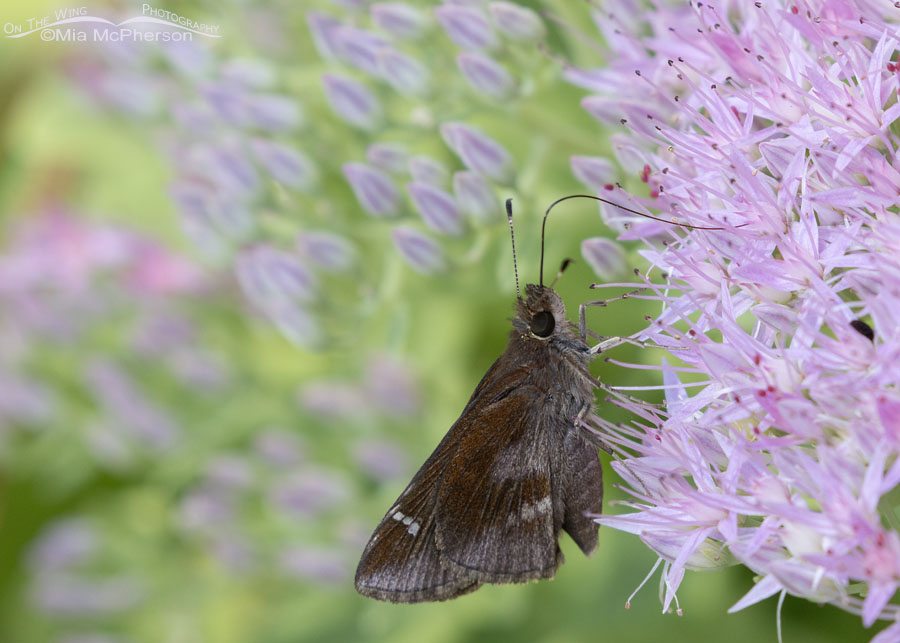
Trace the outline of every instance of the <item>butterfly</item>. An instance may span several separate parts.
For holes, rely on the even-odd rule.
[[[542,224],[540,283],[526,285],[526,298],[518,296],[508,346],[483,377],[460,416],[381,521],[364,550],[354,579],[358,593],[387,602],[406,603],[451,599],[470,592],[487,583],[518,583],[553,577],[563,559],[558,543],[560,531],[566,531],[587,556],[598,547],[598,528],[590,516],[601,512],[603,488],[598,446],[602,446],[579,420],[592,409],[595,388],[603,386],[591,376],[587,366],[594,355],[632,339],[619,337],[607,338],[591,348],[586,344],[585,307],[612,301],[589,301],[580,306],[578,328],[568,320],[562,298],[549,286],[543,286],[544,233],[548,214],[555,205],[570,198],[590,198],[646,218],[691,229],[724,230],[662,219],[596,196],[579,194],[560,198],[547,209]],[[511,200],[506,200],[506,209],[513,236]]]
[[[589,515],[601,511],[603,484],[597,443],[578,420],[593,408],[595,383],[587,368],[593,354],[583,335],[567,318],[564,303],[555,290],[542,284],[527,284],[524,298],[518,297],[507,348],[487,371],[457,420],[379,523],[361,556],[354,582],[360,595],[397,603],[447,600],[473,591],[485,583],[517,583],[553,577],[564,558],[558,544],[559,532],[564,529],[587,556],[598,547],[598,528]],[[506,205],[512,231],[511,202]]]

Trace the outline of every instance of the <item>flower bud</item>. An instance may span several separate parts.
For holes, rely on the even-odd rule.
[[[319,232],[302,232],[297,239],[297,247],[299,251],[313,262],[321,269],[328,272],[340,272],[349,269],[354,262],[355,254],[353,246],[343,237],[327,232],[317,231]]]
[[[413,182],[407,186],[410,195],[425,224],[433,231],[455,236],[461,235],[463,231],[462,218],[454,200],[449,194],[439,188],[427,183]]]
[[[581,255],[591,267],[600,279],[610,281],[617,273],[621,272],[624,266],[624,251],[618,244],[611,240],[603,237],[595,237],[584,240],[581,244]]]
[[[446,167],[441,163],[435,159],[424,155],[417,155],[409,160],[408,166],[410,174],[415,182],[421,182],[430,184],[439,187],[447,185],[449,177],[449,173]]]
[[[460,210],[480,221],[485,222],[493,220],[499,220],[498,215],[500,211],[498,200],[491,187],[483,177],[473,171],[461,171],[455,173],[453,177],[453,186],[455,198]]]
[[[286,144],[270,141],[266,139],[257,138],[250,141],[250,148],[256,160],[271,174],[274,179],[289,187],[305,193],[310,192],[317,179],[317,171],[312,161],[302,152]]]
[[[351,162],[343,165],[343,172],[361,206],[371,215],[380,217],[396,215],[400,202],[400,198],[392,179],[386,173],[362,163]]]
[[[511,40],[522,42],[536,42],[542,40],[545,34],[545,25],[537,13],[530,9],[511,2],[490,2],[488,8],[495,26],[503,35]]]
[[[504,67],[489,57],[475,52],[465,52],[457,55],[457,64],[465,79],[475,91],[498,100],[509,98],[515,92],[516,84],[515,80]]]
[[[381,76],[400,94],[410,96],[422,96],[428,93],[431,84],[429,71],[421,62],[392,48],[384,48],[378,52],[377,61]]]
[[[378,142],[369,146],[366,151],[366,159],[373,165],[379,168],[395,174],[404,174],[407,170],[407,161],[408,153],[406,149],[403,145],[397,143],[383,142]]]
[[[341,27],[335,30],[335,39],[341,49],[342,58],[358,69],[368,74],[376,77],[381,75],[378,62],[379,52],[388,46],[388,41],[373,32],[353,27]]]
[[[424,33],[428,25],[428,17],[419,9],[404,3],[393,2],[371,4],[370,13],[373,23],[396,38],[403,40],[416,40]]]
[[[440,131],[443,139],[469,169],[484,175],[501,183],[511,182],[513,175],[512,158],[508,151],[496,141],[488,137],[476,129],[458,122],[450,122],[442,125]]]
[[[332,74],[324,74],[322,78],[327,99],[333,110],[344,120],[350,124],[365,130],[374,130],[382,121],[382,110],[379,102],[368,88],[354,80]]]
[[[581,156],[574,156],[570,158],[570,164],[572,171],[575,176],[582,184],[591,189],[597,191],[603,190],[609,185],[615,183],[615,171],[612,165],[607,159],[599,157]]]
[[[424,274],[429,274],[445,270],[446,264],[441,247],[425,234],[408,226],[397,226],[392,231],[392,239],[396,248],[408,265],[418,272]]]
[[[321,57],[326,60],[336,60],[342,57],[341,48],[336,36],[336,30],[341,27],[341,22],[330,14],[312,11],[306,14],[307,21],[316,49]]]
[[[444,5],[435,7],[434,12],[445,32],[456,45],[465,49],[492,50],[498,47],[499,43],[496,34],[486,16],[479,8],[459,5]]]

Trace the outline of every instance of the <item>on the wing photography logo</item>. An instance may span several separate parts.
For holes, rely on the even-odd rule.
[[[140,15],[132,16],[118,22],[91,14],[87,7],[62,8],[54,11],[52,15],[29,18],[21,22],[4,22],[3,33],[8,38],[38,37],[45,42],[141,42],[192,41],[194,37],[219,38],[219,26],[196,21],[182,15],[144,3]]]

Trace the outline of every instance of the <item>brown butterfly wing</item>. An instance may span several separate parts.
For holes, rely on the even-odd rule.
[[[594,549],[598,540],[596,526],[582,513],[598,509],[602,489],[596,448],[588,444],[573,425],[569,411],[590,403],[588,396],[560,409],[561,400],[573,401],[568,389],[560,388],[559,372],[550,377],[537,377],[537,365],[530,354],[513,365],[501,356],[480,382],[463,413],[382,520],[365,549],[356,574],[356,589],[363,595],[393,602],[443,601],[475,590],[481,583],[505,583],[552,577],[562,560],[556,537],[563,526],[587,554]],[[535,386],[537,380],[555,382],[555,387]]]
[[[435,505],[446,467],[455,450],[451,430],[416,475],[379,524],[362,555],[355,577],[355,587],[360,594],[381,600],[403,603],[449,599],[478,589],[478,582],[464,574],[458,574],[441,565],[435,542]]]
[[[598,545],[598,524],[585,514],[600,514],[602,510],[602,500],[603,494],[602,471],[597,445],[586,439],[578,427],[570,425],[565,428],[565,436],[562,440],[563,449],[555,451],[559,455],[558,464],[554,469],[561,471],[564,482],[564,490],[563,501],[565,509],[563,527],[585,554],[590,556]]]
[[[519,382],[527,377],[527,369],[508,374],[508,386],[494,387],[494,400],[482,399],[477,410],[466,414],[458,420],[459,445],[449,464],[447,475],[438,497],[439,512],[436,517],[436,543],[445,566],[460,574],[467,574],[481,582],[502,583],[552,577],[561,561],[556,537],[562,522],[561,508],[554,499],[548,434],[541,413],[547,391]]]
[[[498,374],[502,362],[498,359],[487,372],[475,390],[461,416],[415,475],[410,483],[379,524],[364,551],[356,572],[355,587],[360,594],[382,600],[393,602],[416,602],[449,599],[478,589],[478,581],[462,570],[454,571],[442,565],[435,538],[435,513],[438,497],[449,464],[456,453],[462,440],[462,433],[468,425],[466,418],[471,414],[477,400]]]

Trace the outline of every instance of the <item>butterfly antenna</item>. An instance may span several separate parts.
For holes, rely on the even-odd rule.
[[[544,244],[546,221],[551,210],[558,204],[564,201],[575,198],[585,198],[599,201],[618,208],[629,213],[660,222],[692,229],[713,231],[718,230],[725,230],[725,228],[719,227],[711,227],[697,226],[653,216],[603,198],[592,195],[584,194],[573,194],[560,198],[550,204],[545,213],[542,224],[541,237],[540,283],[543,284],[543,270]],[[742,227],[748,224],[744,223],[733,227]]]
[[[514,231],[512,209],[512,199],[507,199],[505,202],[510,231],[515,279],[516,283],[517,299],[521,299],[519,284],[519,280],[517,272],[517,266],[515,245],[514,236]]]
[[[566,269],[575,261],[570,258],[564,259],[556,276],[553,282],[551,283],[550,288],[554,288],[554,287],[557,282],[561,277]]]

